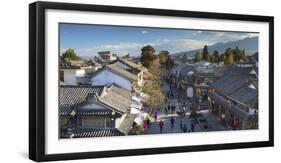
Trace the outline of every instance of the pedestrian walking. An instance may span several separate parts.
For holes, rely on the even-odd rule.
[[[155,121],[156,123],[157,119],[158,112],[156,111],[153,112],[154,121]]]
[[[151,127],[150,126],[150,119],[149,114],[146,119],[147,124],[147,128]]]
[[[181,119],[180,121],[180,129],[182,132],[183,128],[183,124]]]
[[[168,113],[168,109],[169,108],[165,107],[165,112],[166,116]]]
[[[191,123],[191,132],[194,132],[195,126],[195,122],[193,120]]]
[[[171,127],[172,131],[174,128],[175,121],[174,117],[171,117],[170,119]]]
[[[187,132],[187,125],[185,124],[184,123],[182,131],[185,133]]]
[[[148,124],[145,120],[144,122],[143,127],[144,130],[144,134],[147,134],[148,126]]]
[[[183,117],[185,117],[186,113],[186,108],[187,107],[183,106]]]
[[[161,119],[159,123],[160,133],[164,132],[163,131],[164,123]]]
[[[168,105],[168,113],[169,115],[171,111],[171,107],[169,103]]]
[[[176,106],[174,104],[172,107],[172,114],[176,113],[175,112],[175,110]]]

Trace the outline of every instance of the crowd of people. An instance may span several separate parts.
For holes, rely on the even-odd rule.
[[[169,121],[169,123],[164,123],[164,120],[162,119],[161,118],[158,122],[158,111],[154,111],[152,112],[147,114],[147,115],[144,120],[143,126],[144,132],[144,134],[147,134],[149,127],[150,129],[151,122],[153,122],[157,124],[159,128],[160,133],[163,133],[163,128],[167,126],[164,126],[169,124],[170,130],[173,131],[175,129],[176,121],[179,121],[179,127],[180,131],[185,133],[188,132],[194,132],[195,130],[195,120],[192,119],[189,128],[188,126],[185,122],[184,124],[181,116],[179,119],[177,119],[173,116],[172,116],[168,119]]]
[[[188,132],[194,132],[195,130],[195,121],[193,120],[192,119],[190,123],[183,123],[182,117],[183,118],[185,118],[187,112],[193,110],[193,106],[191,102],[191,100],[188,100],[184,97],[179,95],[177,92],[173,91],[172,87],[172,83],[167,83],[169,84],[169,88],[167,92],[166,93],[166,104],[161,108],[153,110],[153,109],[148,113],[144,120],[143,126],[145,135],[147,133],[152,121],[158,125],[160,133],[163,133],[163,129],[166,128],[170,127],[170,130],[173,131],[174,129],[179,127],[180,131],[185,133]],[[166,113],[164,114],[170,118],[166,120],[170,122],[168,123],[164,123],[164,119],[160,119],[158,122],[158,117],[161,110],[162,108],[165,112]],[[179,126],[175,126],[176,124],[178,125],[179,123]]]

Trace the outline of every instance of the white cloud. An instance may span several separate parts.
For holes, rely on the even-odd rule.
[[[177,39],[175,40],[171,40],[164,42],[163,43],[156,46],[155,47],[156,49],[160,51],[161,50],[167,50],[171,53],[174,53],[179,52],[192,50],[196,49],[201,48],[205,45],[209,45],[211,43],[207,41],[194,40],[192,39]]]
[[[125,55],[129,53],[133,55],[137,55],[140,54],[140,50],[143,45],[144,44],[138,43],[120,43],[116,44],[109,44],[105,45],[97,46],[90,48],[81,49],[77,49],[77,51],[80,55],[85,56],[92,56],[97,55],[97,52],[102,51],[110,51],[113,53],[120,55]]]
[[[199,34],[198,31],[196,35],[200,35],[204,36],[205,40],[207,40],[214,43],[221,42],[226,42],[240,40],[249,37],[254,37],[259,35],[256,33],[250,33],[234,32],[224,32],[208,31],[201,31]]]
[[[150,45],[155,48],[156,52],[161,52],[159,51],[166,50],[170,52],[170,53],[174,53],[192,50],[201,48],[205,45],[210,45],[214,44],[218,42],[223,42],[234,41],[243,39],[247,37],[251,37],[258,36],[258,34],[252,33],[246,33],[228,32],[224,32],[202,31],[194,31],[196,34],[196,38],[200,37],[200,35],[204,35],[204,40],[200,39],[173,39],[175,40],[167,39],[159,39],[152,42],[143,43],[133,42],[124,42],[113,44],[109,44],[97,46],[81,49],[74,49],[82,56],[92,56],[97,55],[97,52],[102,51],[110,51],[118,55],[124,55],[129,54],[134,56],[136,55],[140,55],[142,47],[146,45]],[[147,33],[147,31],[142,31],[142,33]]]
[[[193,31],[192,34],[194,36],[201,34],[203,31],[197,30],[199,31]]]
[[[147,34],[149,32],[145,30],[144,30],[140,32],[143,34]]]
[[[159,39],[154,42],[140,43],[126,43],[110,44],[92,47],[92,48],[77,49],[76,52],[82,56],[92,56],[97,55],[97,52],[102,51],[111,51],[111,52],[122,56],[123,55],[129,54],[134,55],[140,55],[141,51],[141,48],[144,46],[149,45],[153,46],[155,48],[156,52],[161,52],[159,51],[165,50],[170,51],[168,52],[173,53],[185,51],[201,48],[205,45],[210,43],[209,42],[189,39],[178,39],[174,40],[164,39]]]

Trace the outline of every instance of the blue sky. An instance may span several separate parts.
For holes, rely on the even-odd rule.
[[[61,53],[70,48],[74,49],[80,56],[96,56],[98,51],[103,51],[107,50],[119,55],[124,55],[129,54],[133,56],[140,55],[140,51],[142,47],[149,44],[153,46],[157,52],[164,50],[174,53],[202,48],[205,45],[211,45],[219,42],[223,42],[239,40],[249,37],[257,36],[257,34],[252,33],[230,32],[221,32],[209,31],[181,29],[148,28],[140,27],[107,26],[99,25],[66,24],[60,24],[60,49]]]

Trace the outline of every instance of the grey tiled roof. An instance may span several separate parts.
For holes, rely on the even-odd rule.
[[[226,71],[226,73],[231,74],[242,74],[246,75],[250,73],[252,70],[256,70],[256,68],[254,67],[240,67],[234,66],[230,68]]]
[[[225,109],[226,109],[230,112],[236,115],[237,116],[239,116],[242,120],[246,121],[250,119],[251,120],[257,119],[257,115],[255,114],[249,114],[245,111],[241,109],[237,106],[232,104],[231,106],[230,103],[229,103],[224,99],[217,94],[215,93],[208,93],[208,96],[219,104]]]
[[[253,100],[258,98],[258,93],[256,89],[252,89],[247,87],[247,85],[244,86],[230,95],[230,97],[236,100],[237,101],[241,102],[245,104],[247,104]]]
[[[80,105],[75,108],[76,115],[87,116],[95,115],[102,116],[110,115],[112,114],[112,110],[104,105],[98,101],[98,96],[94,94],[88,94],[88,95],[85,101],[79,104]]]
[[[99,101],[112,108],[117,111],[123,113],[127,113],[132,103],[132,102],[131,98],[133,94],[129,91],[125,89],[119,87],[115,85],[111,85],[99,98]]]
[[[80,103],[81,102],[85,101],[85,100],[88,95],[88,94],[92,94],[94,93],[98,95],[100,95],[102,92],[104,88],[103,86],[67,86],[62,85],[59,89],[59,105],[62,106],[66,106]]]
[[[60,138],[79,138],[96,137],[101,137],[118,136],[123,136],[124,134],[118,130],[114,128],[109,128],[95,129],[87,128],[83,129],[81,128],[77,128],[70,132],[63,132],[60,136]]]
[[[126,135],[128,135],[132,127],[134,121],[136,117],[136,115],[130,114],[125,114],[121,117],[121,121],[120,123],[117,127],[118,130]]]
[[[210,77],[210,78],[213,77],[220,77],[224,75],[226,71],[228,71],[229,68],[227,67],[211,67],[207,68],[197,67],[195,73],[195,75],[199,76]]]
[[[59,111],[60,115],[66,115],[70,113],[73,110],[74,106],[78,106],[81,102],[84,102],[87,96],[94,93],[98,95],[102,94],[101,93],[104,88],[103,86],[67,86],[61,85],[59,89]]]
[[[233,75],[226,75],[219,79],[211,85],[216,91],[221,93],[227,96],[231,99],[233,100],[244,104],[250,106],[258,100],[258,80],[254,79],[248,75],[235,75],[231,74]],[[249,88],[250,83],[255,85],[256,89]]]
[[[113,84],[109,86],[100,86],[96,87],[90,86],[61,86],[59,90],[60,91],[59,96],[59,111],[60,115],[68,115],[74,110],[77,115],[108,115],[112,114],[112,111],[116,111],[116,112],[121,114],[129,112],[129,109],[132,103],[131,97],[134,95],[131,92],[125,89],[119,87]]]
[[[119,74],[126,78],[131,80],[136,81],[138,80],[138,76],[137,75],[130,72],[114,64],[110,64],[106,66],[107,69],[111,71]]]
[[[249,82],[249,77],[244,75],[225,75],[212,84],[211,86],[218,91],[224,94],[229,95],[243,86]]]
[[[192,71],[195,72],[195,66],[191,65],[186,65],[182,67],[179,73],[181,76],[186,76],[188,72]]]
[[[120,62],[128,66],[133,70],[131,71],[130,72],[136,75],[142,71],[143,73],[144,78],[148,79],[153,77],[153,73],[152,75],[147,68],[140,64],[134,63],[133,61],[120,57],[118,57],[117,60],[116,60],[111,64],[114,64],[119,61]]]
[[[138,73],[144,69],[144,67],[142,65],[138,64],[135,63],[127,59],[121,58],[123,57],[118,57],[117,60],[116,60],[112,63],[114,64],[119,61],[120,62],[130,67],[133,71],[133,73]]]
[[[110,90],[115,92],[127,98],[131,98],[133,95],[133,93],[132,92],[127,90],[127,89],[122,88],[114,84],[111,85],[107,87],[110,89]]]

